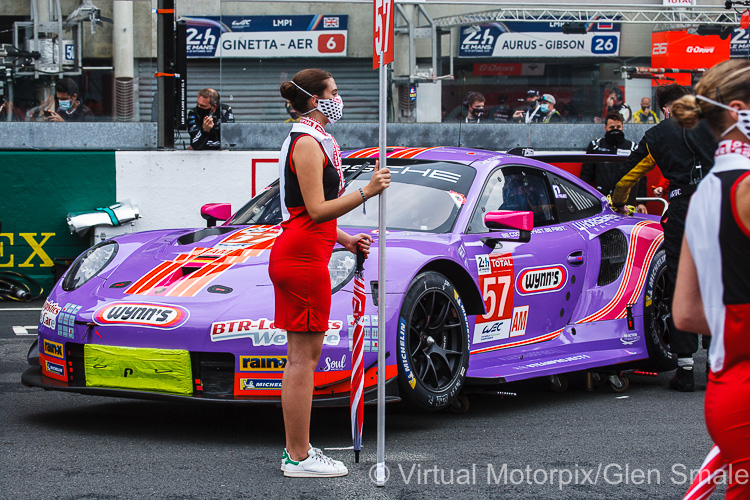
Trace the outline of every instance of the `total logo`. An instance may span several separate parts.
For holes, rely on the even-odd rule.
[[[189,316],[188,311],[182,307],[162,304],[120,302],[106,305],[96,311],[94,315],[94,321],[100,325],[116,324],[165,329],[175,328],[186,321]]]
[[[553,292],[559,290],[564,287],[567,281],[567,273],[566,268],[560,265],[555,266],[534,268],[528,268],[521,271],[518,276],[517,281],[517,287],[518,293],[523,295]]]
[[[703,54],[710,54],[714,53],[715,49],[715,47],[709,47],[693,46],[689,46],[686,49],[687,54],[688,53]]]

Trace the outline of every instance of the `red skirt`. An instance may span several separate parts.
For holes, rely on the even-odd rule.
[[[711,372],[705,398],[705,412],[706,424],[710,435],[714,442],[718,446],[725,461],[732,468],[727,470],[729,485],[726,494],[726,499],[743,498],[750,498],[750,361],[743,361],[717,373]]]
[[[330,275],[327,268],[336,239],[336,220],[318,224],[312,221],[303,209],[301,213],[293,214],[289,220],[282,222],[283,232],[276,240],[271,251],[269,265],[269,275],[274,286],[275,300],[275,327],[294,332],[324,332],[328,330],[331,301]]]

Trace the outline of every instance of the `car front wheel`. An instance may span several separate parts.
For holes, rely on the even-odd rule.
[[[402,399],[411,405],[424,410],[437,410],[447,407],[458,395],[464,383],[469,356],[468,321],[459,295],[453,284],[440,273],[429,271],[418,275],[412,282],[403,302],[399,317],[398,346],[399,391]]]

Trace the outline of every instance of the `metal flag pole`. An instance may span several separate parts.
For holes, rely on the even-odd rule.
[[[377,394],[377,451],[376,484],[381,487],[385,485],[386,480],[385,465],[385,383],[386,319],[385,315],[386,299],[386,259],[386,189],[379,196],[378,245],[378,367]],[[379,78],[379,152],[380,169],[386,168],[386,129],[387,109],[386,66],[383,62],[383,49],[380,53]]]

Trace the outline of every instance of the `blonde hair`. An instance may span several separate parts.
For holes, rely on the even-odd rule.
[[[742,59],[730,59],[714,66],[705,73],[701,78],[695,89],[697,94],[721,103],[727,104],[733,100],[739,100],[747,103],[750,102],[750,62]],[[672,113],[682,128],[694,128],[701,118],[705,118],[713,131],[718,137],[731,123],[731,119],[728,115],[726,110],[709,102],[698,100],[694,95],[687,95],[674,102],[671,108]]]

